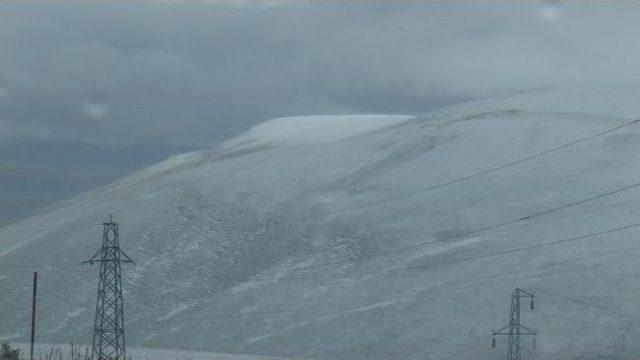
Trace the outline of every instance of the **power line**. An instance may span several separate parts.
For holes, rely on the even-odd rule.
[[[538,220],[536,223],[529,224],[532,225],[540,224],[542,223],[553,222],[573,217],[590,213],[596,212],[600,210],[623,205],[635,202],[640,202],[640,197],[632,199],[614,202],[584,210],[575,212],[561,216],[557,216],[552,218]]]
[[[632,250],[640,249],[640,246],[633,247],[603,252],[597,254],[575,258],[551,265],[551,267],[562,266],[573,263],[596,258],[601,258],[620,253],[624,253],[623,259],[615,261],[609,260],[599,263],[582,266],[574,267],[568,271],[564,270],[545,271],[545,272],[517,277],[510,279],[511,281],[535,278],[559,274],[564,275],[568,273],[604,265],[636,260],[639,257],[628,258],[627,253]],[[548,269],[550,265],[539,265],[514,272],[512,271],[484,275],[472,278],[465,278],[448,282],[444,285],[436,286],[421,294],[440,294],[444,291],[455,291],[474,288],[484,285],[485,280],[503,276],[513,276],[514,274],[527,273],[540,269]],[[308,307],[292,309],[291,307],[237,314],[230,314],[214,317],[215,320],[234,319],[255,316],[284,314],[295,313],[304,310],[317,310],[328,306],[351,305],[357,305],[361,306],[371,302],[370,297],[364,297],[354,300],[347,300],[315,303]],[[393,301],[415,297],[417,295],[411,295],[397,296],[398,291],[392,291],[384,294],[382,298],[375,299],[375,302]],[[45,291],[47,295],[50,295],[61,300],[69,301],[56,293]],[[470,283],[473,285],[456,286],[451,285]],[[353,311],[353,309],[343,309],[342,312],[348,312]],[[394,296],[388,298],[384,297],[386,294]],[[536,289],[537,292],[546,292],[539,289]]]
[[[531,245],[507,250],[487,254],[477,255],[441,263],[433,264],[424,264],[404,267],[393,270],[393,272],[411,270],[434,266],[455,264],[456,263],[471,261],[520,252],[539,249],[554,246],[560,244],[582,240],[607,234],[629,229],[638,227],[640,226],[640,222],[631,224],[587,234],[540,244]]]
[[[640,226],[640,223],[635,223],[630,225],[617,228],[609,229],[604,231],[592,233],[572,238],[553,241],[549,243],[535,245],[513,249],[501,252],[481,255],[433,264],[418,265],[390,270],[394,272],[404,270],[441,265],[447,265],[455,263],[473,260],[516,252],[534,249],[541,247],[546,247],[565,242],[571,241],[575,241],[635,227]],[[297,269],[296,271],[271,282],[295,281],[319,279],[325,279],[331,277],[321,276],[294,276],[297,272],[308,269],[324,266],[328,266],[329,264],[321,264]],[[636,187],[640,186],[640,182],[632,185],[627,186],[602,194],[597,195],[588,199],[594,199],[610,195]],[[545,210],[528,217],[528,220],[550,213],[550,210]],[[370,271],[359,275],[367,275],[388,272],[387,271]],[[572,205],[563,205],[557,208],[567,209]],[[582,204],[589,200],[587,199],[576,202]],[[331,264],[335,264],[347,261],[346,259]],[[381,253],[375,253],[375,255],[384,255]],[[473,232],[479,232],[485,230],[477,230]],[[367,257],[367,254],[361,257]],[[630,201],[624,201],[623,203]]]
[[[282,222],[296,221],[307,218],[331,215],[341,213],[357,210],[399,199],[409,195],[428,192],[463,182],[495,172],[532,160],[542,157],[560,150],[565,149],[615,131],[635,124],[640,123],[640,119],[636,119],[591,135],[585,136],[572,141],[546,150],[517,160],[493,167],[465,176],[459,178],[423,188],[401,192],[394,196],[377,200],[351,207],[329,211],[323,213],[300,217],[296,217],[291,220]]]
[[[534,245],[498,252],[473,256],[435,264],[424,264],[389,270],[394,272],[433,266],[446,265],[512,253],[522,251],[551,246],[557,244],[570,241],[575,241],[640,226],[640,222],[629,225],[584,235],[567,239],[558,240],[543,244]],[[636,183],[574,202],[550,209],[544,210],[528,216],[526,220],[530,220],[540,216],[581,204],[597,199],[612,195],[633,188],[639,187],[640,183]],[[321,264],[297,269],[297,271],[336,264],[357,258],[362,258],[374,256],[380,256],[393,251],[401,251],[405,249],[414,248],[425,245],[426,243],[421,244],[416,244],[406,247],[389,250],[385,252],[373,253],[334,262],[330,264]],[[25,265],[19,265],[14,267],[34,268],[45,267],[58,267],[77,266],[77,264],[69,263],[57,263],[59,264]],[[522,217],[517,219],[475,230],[466,234],[475,233],[488,230],[486,228],[495,228],[522,221]],[[327,278],[328,277],[321,277],[287,276],[274,281],[279,282],[285,280],[306,280]],[[384,272],[387,271],[372,271],[360,275],[366,275]]]
[[[408,192],[404,195],[430,191],[465,181],[513,166],[551,153],[592,139],[618,129],[638,123],[640,119],[600,132],[548,150],[513,162],[492,168],[458,179],[419,190]],[[601,235],[640,226],[640,223],[625,226],[585,235],[551,242],[543,244],[535,245],[513,249],[501,252],[487,254],[459,259],[452,261],[434,264],[425,264],[390,270],[395,272],[431,266],[435,266],[444,265],[490,257],[508,254],[516,252],[536,249],[555,245],[560,243],[578,240]],[[549,209],[516,219],[482,228],[456,237],[467,236],[479,232],[497,228],[562,210],[627,190],[633,188],[638,187],[640,183],[637,183],[575,202],[558,207]],[[400,197],[383,199],[356,207],[329,212],[320,215],[326,215],[339,213],[364,208],[388,201],[394,200]],[[421,244],[415,244],[410,247],[405,247],[408,249],[426,245],[426,243]],[[55,264],[52,266],[75,266],[75,264]],[[374,254],[367,254],[367,256],[379,256],[383,254],[376,253]],[[399,248],[391,250],[387,252],[403,251]],[[333,265],[337,262],[321,265],[324,266]],[[366,274],[377,273],[375,272],[370,272]],[[348,261],[348,258],[341,261]],[[320,267],[318,265],[311,267]],[[51,265],[43,265],[46,267]]]
[[[469,289],[484,286],[484,284],[477,280],[483,280],[500,276],[506,276],[513,275],[515,272],[502,272],[504,273],[492,274],[483,276],[472,279],[461,279],[461,280],[448,283],[448,285],[452,284],[470,282],[476,284],[458,287],[449,287],[445,285],[435,287],[425,294],[439,294],[443,291],[453,291]],[[510,279],[511,281],[535,278],[559,274],[567,274],[567,271],[547,271],[545,272],[522,276]],[[570,270],[576,271],[615,263],[611,261],[606,261],[604,262],[576,267]],[[561,264],[564,265],[574,262],[602,256],[602,254],[598,254],[598,255],[566,261]],[[618,260],[615,264],[627,261],[636,261],[639,257],[634,257]],[[538,266],[519,272],[526,272],[540,268],[544,268],[549,266]],[[404,296],[402,297],[397,297],[396,299],[406,298],[411,296]],[[384,299],[377,299],[378,302],[386,300]],[[627,251],[630,249],[626,249],[623,251]],[[625,320],[629,320],[628,316]],[[639,247],[635,247],[636,250]]]
[[[571,318],[563,316],[556,314],[549,314],[543,313],[541,314],[539,310],[534,316],[535,317],[540,317],[547,318],[551,320],[556,320],[558,319],[579,324],[583,324],[587,325],[592,326],[594,331],[600,331],[599,327],[603,326],[603,324],[598,324],[580,319]]]
[[[449,282],[445,285],[437,286],[421,294],[440,294],[444,291],[454,291],[474,288],[485,285],[481,281],[501,276],[508,276],[520,273],[524,273],[543,268],[548,268],[548,265],[541,265],[515,272],[514,271],[491,274],[469,279],[467,278]],[[315,310],[326,306],[347,305],[364,305],[366,300],[370,301],[370,297],[364,297],[356,300],[348,300],[316,303],[306,307],[294,309],[288,308],[251,312],[242,314],[227,315],[214,318],[219,319],[229,319],[240,318],[248,316],[294,313],[304,310]],[[565,261],[556,265],[566,265],[574,262],[597,258],[621,252],[627,252],[634,249],[639,249],[640,247],[636,246],[631,248],[618,250]],[[606,261],[599,263],[576,267],[572,269],[574,271],[587,269],[604,265],[636,260],[639,257],[627,258],[626,253],[623,259],[615,262],[611,261]],[[541,277],[558,274],[566,274],[569,272],[557,270],[555,271],[547,271],[540,273],[527,275],[510,279],[513,281]],[[377,298],[374,302],[386,302],[414,297],[417,295],[409,295],[397,296],[397,291],[386,293],[395,296],[387,298]],[[475,285],[452,287],[450,286],[461,283],[471,283]]]
[[[354,256],[345,259],[307,266],[297,269],[298,270],[326,267],[364,258],[382,256],[413,249],[436,243],[458,239],[478,233],[491,230],[559,211],[622,192],[640,186],[640,182],[616,189],[581,200],[514,219],[480,228],[461,234],[456,235],[442,239],[428,241],[383,251]],[[584,137],[575,140],[533,155],[505,164],[491,168],[460,178],[422,189],[409,191],[396,196],[378,200],[358,206],[326,212],[321,214],[314,215],[314,217],[330,215],[360,209],[401,198],[408,195],[418,193],[423,193],[445,187],[465,181],[513,166],[575,145],[640,122],[640,118],[618,126]],[[304,219],[306,217],[299,217],[294,220]]]
[[[541,216],[560,211],[602,198],[626,191],[632,189],[640,187],[640,182],[639,182],[583,199],[556,207],[551,208],[528,215],[523,216],[499,223],[494,224],[479,228],[463,233],[441,239],[417,243],[410,245],[377,252],[373,252],[350,257],[335,261],[311,265],[296,269],[301,270],[317,268],[336,265],[365,258],[378,257],[414,249],[436,243],[449,241],[462,238],[487,231],[515,224],[516,223],[533,219]]]
[[[538,311],[533,317],[539,317],[546,318],[552,320],[562,320],[566,322],[570,322],[574,323],[579,324],[589,325],[589,327],[581,328],[581,331],[587,330],[591,330],[595,332],[601,332],[601,327],[608,327],[612,329],[619,329],[619,324],[614,325],[612,324],[596,323],[579,319],[564,316],[556,314],[545,313],[541,313]],[[638,327],[637,324],[632,327]]]
[[[440,293],[445,290],[453,291],[478,287],[483,280],[506,276],[512,276],[516,274],[527,273],[540,269],[547,269],[550,267],[558,267],[567,265],[573,263],[596,258],[601,258],[620,253],[624,253],[623,258],[615,263],[635,260],[636,258],[628,258],[627,253],[632,250],[639,250],[640,246],[633,247],[603,252],[593,255],[585,256],[571,259],[550,265],[540,265],[523,269],[518,271],[512,271],[497,273],[470,278],[466,277],[462,279],[447,282],[447,285],[439,285],[422,294],[433,294]],[[281,310],[270,310],[218,317],[216,318],[236,318],[254,315],[263,315],[287,313],[294,313],[304,309],[340,305],[363,305],[362,300],[370,300],[370,297],[363,297],[356,300],[352,300],[315,303],[308,307],[295,309],[288,308]],[[566,274],[567,271],[555,270],[512,278],[511,281],[520,280],[559,274]],[[398,291],[392,291],[382,295],[395,295],[389,298],[380,298],[376,299],[377,302],[386,301],[390,301],[413,297],[413,295],[397,296]],[[614,263],[612,261],[606,261],[599,263],[577,267],[573,267],[573,271],[586,269]],[[476,285],[457,287],[450,287],[452,285],[469,282]],[[205,295],[203,298],[210,297]]]
[[[78,266],[78,264],[70,263],[59,263],[57,264],[47,264],[25,265],[11,266],[12,268],[14,267],[34,269],[40,269],[50,267],[56,268],[59,267],[73,267]],[[592,198],[599,198],[616,193],[633,187],[636,184],[621,188],[602,194],[598,195]],[[610,204],[600,207],[593,209],[588,210],[590,211],[596,211],[602,208],[613,206],[634,201],[638,201],[638,199],[631,200],[626,200],[618,203]],[[494,277],[497,276],[515,274],[514,272],[510,272],[503,274],[499,274],[489,275]],[[606,253],[605,254],[622,252],[619,250],[614,251]],[[549,210],[539,212],[540,214],[544,212],[549,214]],[[83,286],[87,287],[90,285],[86,282]],[[587,202],[584,200],[582,200],[577,203],[582,203]],[[294,278],[291,280],[299,280],[298,278]],[[565,204],[563,207],[568,208]],[[573,214],[567,216],[573,216]],[[534,216],[530,216],[531,219]],[[621,251],[627,251],[626,249]],[[51,296],[52,294],[48,294]]]
[[[640,183],[629,185],[601,194],[568,204],[563,205],[555,208],[544,210],[526,217],[528,220],[557,211],[562,210],[597,199],[598,199],[640,186]],[[329,263],[325,263],[307,266],[295,269],[295,272],[316,268],[343,263],[351,260],[375,256],[380,256],[394,252],[426,245],[433,242],[416,244],[403,248],[397,248],[382,252],[372,253],[350,257],[346,259],[336,261]],[[488,230],[488,228],[495,228],[504,226],[508,224],[515,223],[526,220],[522,218],[517,219],[494,225],[484,228],[471,231],[471,232],[440,240],[438,241],[444,241],[453,239]],[[559,218],[551,219],[556,220],[598,210],[631,202],[640,201],[640,199],[633,199],[605,205],[585,211],[572,214]],[[293,277],[292,280],[311,279],[307,277]],[[277,281],[282,281],[292,277],[292,275],[278,279]]]
[[[556,151],[570,147],[593,139],[611,132],[639,123],[640,118],[632,121],[619,125],[591,135],[579,138],[575,140],[520,159],[515,161],[494,167],[460,178],[431,186],[426,188],[406,191],[393,197],[378,200],[368,203],[349,208],[339,209],[319,214],[312,215],[314,217],[330,215],[365,208],[404,197],[408,195],[427,192],[462,182],[497,171],[528,161],[547,155]],[[452,240],[501,227],[540,216],[572,207],[634,188],[640,186],[639,182],[601,194],[597,195],[575,202],[542,211],[515,219],[473,230],[466,233],[453,236],[448,238],[420,243],[379,252],[366,254],[341,260],[314,265],[307,266],[299,269],[315,268],[334,265],[361,258],[379,256],[412,249],[431,244],[444,241]],[[45,264],[44,267],[51,266],[74,266],[74,263]],[[299,217],[291,220],[277,221],[280,223],[300,220],[307,217]],[[11,267],[27,267],[32,268],[35,266],[29,265],[15,265]]]
[[[526,251],[549,247],[565,243],[577,241],[612,233],[638,227],[640,227],[640,222],[634,223],[601,231],[595,232],[573,237],[557,240],[544,243],[520,247],[507,250],[490,253],[471,256],[448,261],[433,263],[414,265],[388,270],[371,271],[357,274],[360,276],[364,276],[380,273],[400,273],[409,270],[413,270],[430,267],[455,264],[463,262],[472,261]],[[297,277],[297,279],[309,280],[316,279],[322,279],[328,277]]]
[[[522,273],[528,273],[540,269],[548,269],[550,265],[539,265],[517,271],[511,271],[484,275],[472,278],[465,278],[448,282],[447,285],[441,285],[433,288],[425,293],[429,294],[441,293],[443,291],[454,291],[482,286],[482,281],[504,276],[511,276]],[[364,305],[365,301],[370,301],[370,297],[365,297],[355,300],[326,302],[316,303],[309,307],[294,309],[289,308],[260,311],[243,314],[237,314],[221,316],[216,317],[216,319],[232,319],[250,316],[294,313],[304,309],[313,309],[327,306],[346,305]],[[601,258],[620,253],[625,253],[624,259],[629,251],[640,249],[640,246],[633,247],[598,253],[598,254],[569,259],[559,263],[552,264],[551,267],[558,267],[573,263],[596,258]],[[554,270],[541,273],[523,276],[511,280],[519,280],[547,276],[557,274],[566,274],[567,271]],[[609,264],[635,260],[636,258],[628,258],[616,262],[610,261],[588,265],[580,267],[574,267],[573,271]],[[376,302],[398,300],[413,297],[414,295],[397,296],[398,291],[395,291],[384,294],[395,295],[391,298],[376,299]],[[44,289],[46,294],[45,297],[52,296],[62,301],[68,301],[68,299],[53,292]],[[477,285],[468,285],[460,287],[452,287],[450,286],[462,283],[471,283]]]
[[[437,264],[425,264],[395,269],[388,272],[401,272],[406,270],[415,269],[423,267],[445,265],[456,263],[469,261],[523,251],[552,246],[557,244],[589,238],[640,226],[640,222],[624,226],[565,239],[558,240],[542,244],[535,245],[486,254],[468,257],[446,262],[441,262]],[[470,280],[478,280],[495,277],[512,275],[518,273],[526,272],[540,268],[545,268],[549,266],[544,265],[516,272],[510,271],[509,272],[478,277]],[[585,257],[567,261],[558,265],[607,255],[626,251],[637,248],[636,247],[629,249],[616,250],[592,256]],[[282,313],[292,313],[298,310],[287,309],[283,311],[254,312],[245,315],[253,315]],[[322,303],[313,306],[339,305],[341,303]],[[460,281],[454,282],[450,282],[449,285],[469,281],[469,279],[461,279]],[[359,275],[369,275],[375,273],[381,273],[386,271],[374,271]],[[544,276],[554,273],[547,272],[536,276]],[[305,278],[296,278],[296,280],[309,280]],[[526,276],[522,278],[537,277],[535,276]]]
[[[610,313],[621,319],[628,321],[634,321],[629,316],[605,306],[594,302],[582,300],[580,299],[574,298],[565,294],[560,294],[546,290],[539,291],[548,295],[563,299],[585,307],[590,307],[605,311]]]
[[[525,220],[544,215],[554,212],[563,210],[579,205],[599,199],[609,196],[632,189],[640,186],[640,182],[618,188],[608,192],[600,194],[578,201],[562,206],[555,208],[549,209],[521,218],[521,220]]]

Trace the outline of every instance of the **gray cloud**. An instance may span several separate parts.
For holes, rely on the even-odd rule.
[[[177,1],[118,1],[90,2],[75,0],[57,2],[29,1],[5,1],[0,4],[0,73],[3,108],[3,131],[11,136],[33,136],[121,143],[158,143],[213,144],[269,117],[304,114],[366,112],[409,113],[426,111],[446,103],[518,91],[542,88],[627,87],[639,82],[640,5],[633,1],[604,2],[598,1],[552,2],[529,1],[423,2]]]

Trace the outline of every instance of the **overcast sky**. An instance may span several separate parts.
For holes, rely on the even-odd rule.
[[[262,120],[279,116],[330,113],[419,113],[450,103],[519,91],[550,88],[627,87],[640,83],[640,1],[394,1],[181,1],[177,0],[63,1],[3,0],[0,4],[0,93],[3,135],[129,144],[148,143],[211,146]]]

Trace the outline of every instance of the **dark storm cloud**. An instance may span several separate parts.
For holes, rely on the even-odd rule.
[[[638,82],[640,6],[634,2],[429,2],[175,1],[4,1],[0,6],[0,98],[3,103],[3,131],[10,136],[19,135],[129,143],[144,142],[196,144],[213,144],[269,117],[306,114],[362,112],[411,113],[425,111],[441,104],[511,92],[553,87],[608,87],[631,86]]]

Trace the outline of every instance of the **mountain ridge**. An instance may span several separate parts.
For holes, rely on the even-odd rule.
[[[637,91],[618,93],[560,92],[525,94],[455,106],[326,143],[276,143],[236,157],[223,157],[231,146],[179,156],[93,192],[79,196],[67,206],[0,230],[2,246],[19,246],[0,257],[3,270],[17,264],[41,264],[51,300],[62,288],[71,295],[65,302],[43,303],[43,337],[61,342],[71,330],[89,334],[96,271],[54,263],[76,263],[91,255],[100,244],[98,221],[113,211],[122,224],[122,245],[138,264],[125,272],[128,331],[132,344],[159,347],[171,343],[177,348],[334,359],[449,358],[489,359],[499,355],[489,349],[490,331],[502,325],[507,312],[507,297],[516,285],[583,299],[587,306],[541,293],[536,313],[523,315],[540,329],[539,349],[527,350],[529,357],[545,359],[623,357],[640,353],[633,340],[639,329],[601,309],[608,307],[637,320],[640,314],[633,304],[637,265],[630,260],[638,255],[632,230],[544,247],[537,246],[631,224],[638,209],[636,188],[574,207],[569,211],[458,238],[452,236],[593,196],[635,182],[640,171],[634,160],[640,145],[640,129],[631,126],[524,163],[435,190],[417,191],[458,179],[553,148],[625,123],[640,113]],[[566,336],[576,325],[568,320],[542,321],[552,314],[578,320],[587,313],[593,324],[614,329],[606,337],[594,331]],[[12,299],[26,297],[30,286],[16,269],[0,279],[2,286],[11,289]],[[25,315],[2,306],[0,314],[10,321],[0,326],[0,333],[7,338],[13,326],[24,330]],[[538,245],[529,250],[488,257],[479,256]],[[405,252],[392,250],[427,243]],[[474,261],[459,260],[478,256]],[[384,256],[366,256],[386,252]]]

